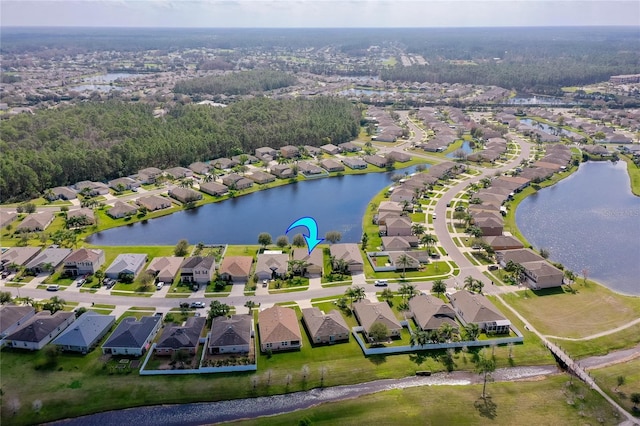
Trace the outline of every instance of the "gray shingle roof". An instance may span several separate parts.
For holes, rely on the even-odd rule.
[[[328,336],[349,333],[348,327],[343,317],[338,311],[334,310],[330,311],[328,314],[324,314],[316,307],[302,309],[302,314],[307,328],[311,334],[311,338],[315,340],[316,336]]]
[[[49,311],[41,311],[32,317],[13,333],[5,338],[10,341],[40,342],[51,333],[59,326],[73,316],[74,316],[74,312],[69,312],[59,311],[51,315]]]
[[[58,345],[85,347],[89,347],[93,345],[98,338],[103,335],[106,329],[110,328],[115,322],[115,316],[111,315],[103,315],[92,311],[88,311],[82,315],[69,327],[58,336],[52,343]]]
[[[200,337],[206,321],[206,317],[190,317],[183,326],[175,324],[165,328],[156,346],[157,349],[164,348],[180,349],[183,348],[193,348],[197,347]]]
[[[214,318],[209,343],[209,347],[237,346],[250,344],[251,338],[252,316],[247,313],[242,315],[234,315],[229,318],[223,317]]]
[[[159,316],[144,316],[139,321],[134,317],[128,317],[123,319],[115,330],[104,344],[102,348],[109,347],[132,348],[141,348],[161,319]]]

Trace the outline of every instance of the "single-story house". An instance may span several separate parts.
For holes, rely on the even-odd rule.
[[[302,338],[296,314],[294,310],[289,308],[277,305],[260,311],[258,315],[258,325],[260,337],[261,348],[262,352],[300,349],[302,345]]]
[[[193,172],[191,169],[183,167],[174,167],[172,168],[166,169],[164,173],[169,176],[173,177],[175,179],[184,178],[193,176]]]
[[[296,147],[291,145],[287,145],[280,148],[280,154],[282,157],[291,159],[299,157],[300,155],[299,149]]]
[[[389,198],[393,202],[402,203],[407,202],[412,204],[414,201],[416,196],[415,192],[410,189],[401,186],[393,190]]]
[[[14,212],[0,211],[0,228],[3,228],[11,223],[15,220],[16,220],[18,216],[17,212]]]
[[[94,274],[105,262],[105,252],[100,249],[92,249],[82,248],[74,251],[64,260],[64,271],[72,276],[76,276],[88,274]]]
[[[482,232],[482,236],[498,236],[502,235],[503,227],[503,219],[489,218],[474,219],[474,223]]]
[[[182,282],[203,284],[207,284],[213,280],[215,273],[215,258],[212,256],[195,256],[186,258],[182,263],[180,269],[180,278]]]
[[[340,152],[340,148],[339,150],[338,146],[331,144],[327,144],[320,146],[321,151],[322,151],[331,155],[335,155],[339,153]]]
[[[199,185],[201,191],[210,195],[217,196],[221,196],[228,193],[229,189],[227,186],[220,184],[216,182],[206,182]]]
[[[325,171],[317,165],[309,163],[310,162],[300,161],[302,162],[298,162],[298,168],[301,173],[305,175],[319,175],[325,173]]]
[[[392,160],[393,161],[400,162],[402,163],[407,162],[411,160],[411,156],[410,155],[403,152],[393,151],[392,151],[386,154],[387,158]]]
[[[33,259],[34,259],[41,249],[38,247],[11,247],[4,252],[0,254],[0,264],[2,265],[2,269],[5,270],[15,269],[12,265],[19,266],[24,266]]]
[[[161,176],[163,172],[159,169],[154,167],[151,167],[140,170],[137,175],[139,181],[145,184],[149,184],[155,182],[157,178]]]
[[[17,329],[36,313],[32,306],[3,305],[4,306],[0,306],[0,340],[4,339],[4,337],[12,333]]]
[[[108,210],[107,213],[111,217],[116,219],[134,215],[138,210],[137,208],[129,204],[125,203],[121,201],[116,201],[113,207]]]
[[[229,169],[234,167],[239,164],[235,161],[228,158],[218,158],[210,161],[210,165],[218,169]]]
[[[417,236],[382,236],[382,246],[385,251],[398,250],[403,251],[410,250],[413,248],[417,248],[419,244],[419,240]]]
[[[109,187],[116,191],[123,190],[131,190],[140,187],[141,183],[138,181],[129,177],[119,177],[121,178],[114,179],[108,182]]]
[[[535,289],[558,287],[563,284],[564,272],[552,265],[548,261],[538,261],[524,262],[520,264],[524,269],[525,281],[529,286]]]
[[[69,187],[64,187],[56,187],[51,189],[53,197],[51,197],[50,202],[58,199],[67,200],[72,200],[77,198],[77,194],[75,190]]]
[[[147,254],[125,253],[117,256],[106,270],[105,275],[107,278],[118,279],[121,274],[132,274],[134,278],[138,276],[147,261]]]
[[[249,188],[253,185],[253,181],[235,173],[230,173],[222,178],[222,183],[231,189],[239,190]]]
[[[515,263],[521,264],[527,262],[537,261],[544,260],[544,258],[530,249],[526,248],[521,249],[496,251],[496,258],[501,267],[505,267],[507,263],[511,260]]]
[[[396,270],[412,270],[420,268],[421,263],[428,263],[428,257],[426,251],[415,251],[411,252],[401,251],[388,251],[387,253],[392,265],[396,267]]]
[[[412,222],[408,217],[404,216],[386,216],[384,222],[385,220],[385,225],[380,225],[380,230],[385,233],[380,235],[389,236],[412,236]]]
[[[351,142],[347,142],[339,144],[338,145],[339,149],[343,152],[357,152],[361,151],[361,147]]]
[[[77,225],[84,226],[94,224],[96,220],[94,210],[90,208],[79,208],[81,209],[71,210],[67,212],[67,220],[69,223],[69,219],[78,218]]]
[[[320,148],[308,145],[305,145],[304,147],[307,153],[312,156],[315,156],[322,152]]]
[[[53,340],[52,344],[57,345],[62,351],[77,352],[85,354],[92,350],[109,331],[115,322],[116,317],[112,315],[105,315],[90,311],[87,311],[76,320],[73,325],[69,327]]]
[[[440,299],[431,295],[422,294],[409,299],[409,309],[413,313],[413,317],[416,324],[420,329],[426,331],[437,330],[444,324],[449,324],[455,329],[459,328],[456,318],[455,312],[451,306]]]
[[[253,261],[253,256],[225,256],[220,266],[219,271],[221,278],[228,281],[237,282],[247,282],[250,274]]]
[[[252,155],[246,154],[239,154],[241,155],[236,155],[231,157],[231,160],[235,161],[237,164],[254,164],[259,162],[261,160],[256,157]],[[244,163],[243,162],[244,159]]]
[[[284,164],[278,164],[280,165],[275,165],[270,168],[270,173],[278,177],[279,178],[284,179],[291,178],[295,176],[294,171],[290,165]]]
[[[345,170],[344,165],[333,159],[325,159],[320,162],[321,167],[328,171],[329,172],[341,172]]]
[[[350,336],[350,331],[343,317],[337,310],[333,310],[326,314],[316,307],[302,309],[303,320],[309,333],[310,341],[316,344],[328,344],[344,341],[348,341]]]
[[[212,167],[212,166],[203,162],[194,162],[189,165],[188,168],[193,171],[193,172],[201,175],[205,175],[209,172]]]
[[[154,211],[172,207],[172,201],[164,197],[156,195],[152,195],[139,198],[138,198],[136,202],[139,206],[144,207],[149,211]]]
[[[321,249],[313,250],[309,255],[307,248],[305,247],[303,248],[295,248],[293,252],[293,259],[299,261],[304,261],[306,265],[304,269],[304,275],[315,276],[321,276],[323,272],[323,253]]]
[[[465,324],[472,323],[477,324],[482,331],[489,333],[495,333],[502,334],[509,333],[511,323],[503,315],[484,295],[475,293],[465,290],[461,290],[448,296],[458,316]]]
[[[212,324],[211,330],[208,343],[208,350],[210,354],[235,353],[250,353],[251,338],[253,337],[253,316],[250,314],[242,314],[240,315],[233,315],[229,318],[223,316],[214,318]]]
[[[276,180],[276,176],[273,175],[262,171],[256,170],[251,173],[251,174],[245,176],[249,179],[259,184],[264,184],[272,182]]]
[[[65,258],[71,254],[72,250],[68,248],[46,248],[28,263],[26,265],[26,269],[35,273],[47,272],[51,272],[61,265]]]
[[[144,316],[138,320],[134,317],[127,317],[122,320],[107,340],[102,346],[102,350],[103,354],[141,356],[150,348],[153,339],[159,330],[162,324],[162,318],[159,316]]]
[[[373,325],[377,323],[381,323],[385,325],[389,332],[388,337],[400,337],[402,328],[402,326],[386,302],[378,302],[374,303],[366,299],[364,299],[353,304],[355,316],[359,323],[364,328],[365,336],[370,339],[368,335]]]
[[[378,208],[378,213],[389,212],[399,215],[403,212],[403,207],[402,203],[393,201],[381,201]]]
[[[346,157],[341,160],[343,164],[352,169],[366,169],[367,167],[367,163],[363,160],[359,158],[355,157]]]
[[[341,259],[347,262],[348,267],[348,271],[352,273],[357,272],[362,272],[364,269],[364,264],[358,244],[353,243],[343,243],[339,244],[335,244],[331,245],[330,250],[331,256],[333,256],[336,260]]]
[[[81,181],[74,185],[78,193],[86,193],[90,196],[106,195],[110,193],[108,185],[104,183],[100,182],[85,181]]]
[[[58,311],[53,314],[45,310],[37,313],[27,320],[13,332],[6,336],[5,340],[14,348],[34,350],[40,350],[48,343],[69,326],[75,319],[75,313],[72,312]]]
[[[183,203],[188,203],[203,199],[203,195],[197,191],[190,188],[177,187],[172,189],[168,191],[169,196]]]
[[[383,168],[386,167],[387,163],[388,163],[387,158],[384,157],[380,155],[367,155],[363,157],[364,161],[375,166]]]
[[[494,251],[505,250],[520,249],[524,247],[522,243],[515,237],[511,236],[499,235],[501,236],[495,236],[483,237],[483,240],[492,247]]]
[[[257,255],[257,261],[255,273],[259,280],[271,279],[284,276],[288,270],[289,255],[282,253],[262,253]]]
[[[30,214],[17,225],[16,230],[18,232],[34,232],[43,231],[53,222],[54,218],[54,214],[49,211],[41,211],[43,212],[34,213]]]
[[[268,161],[270,161],[276,158],[277,156],[277,151],[274,149],[270,147],[260,147],[262,148],[257,148],[255,151],[255,156],[261,160],[265,160],[265,157],[269,157]]]
[[[197,353],[200,342],[200,337],[205,326],[206,321],[206,317],[197,317],[189,317],[184,325],[175,324],[165,325],[164,330],[156,345],[155,349],[156,355],[166,355],[170,356],[177,351],[184,351],[192,355]]]
[[[157,257],[152,260],[146,270],[148,272],[152,274],[156,277],[156,281],[171,284],[174,280],[180,270],[180,268],[184,259],[181,257],[168,256],[166,257]]]

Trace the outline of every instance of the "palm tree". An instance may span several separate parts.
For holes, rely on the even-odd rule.
[[[425,231],[425,228],[423,224],[416,223],[412,225],[411,230],[412,228],[412,233],[416,235],[417,236],[423,235]]]
[[[420,242],[426,246],[427,248],[428,253],[431,254],[431,246],[435,244],[437,240],[436,239],[432,234],[426,234],[421,237]]]
[[[429,332],[423,330],[419,330],[417,331],[411,335],[410,339],[410,343],[412,347],[415,346],[422,346],[427,344],[430,340]]]
[[[51,188],[48,189],[43,192],[43,197],[49,201],[50,202],[52,202],[55,198],[55,194]]]
[[[354,301],[358,301],[364,299],[365,295],[365,292],[363,287],[355,286],[351,286],[345,290],[345,294],[350,300],[351,305],[351,309],[353,309],[353,305]]]
[[[394,295],[392,290],[388,288],[385,288],[382,292],[380,296],[383,300],[385,300],[389,305],[389,302],[392,298],[393,300]]]
[[[454,334],[454,330],[452,326],[448,323],[444,323],[439,327],[438,332],[439,336],[442,341],[447,342],[451,340]]]
[[[404,283],[400,285],[400,287],[398,293],[401,294],[404,300],[410,299],[414,297],[418,292],[415,286],[415,285],[408,283]]]
[[[470,276],[465,277],[464,282],[464,286],[463,288],[467,289],[470,291],[474,291],[475,287],[475,280],[472,276],[468,275]]]
[[[446,283],[441,279],[439,279],[434,281],[432,287],[432,291],[436,293],[439,296],[445,293],[446,291]]]
[[[464,332],[466,340],[472,341],[476,340],[480,333],[480,330],[478,324],[474,323],[467,323],[464,327]]]
[[[402,274],[402,278],[406,277],[405,276],[406,271],[406,267],[411,265],[412,263],[411,258],[405,254],[402,254],[397,258],[396,263],[400,266],[401,266],[403,270]]]

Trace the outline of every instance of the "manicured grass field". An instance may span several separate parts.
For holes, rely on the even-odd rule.
[[[541,425],[576,425],[593,424],[614,425],[620,423],[617,415],[603,398],[577,380],[569,387],[567,375],[555,375],[541,380],[533,381],[490,383],[488,387],[489,398],[485,401],[481,399],[482,385],[456,386],[428,386],[386,391],[338,402],[322,404],[312,408],[281,415],[235,423],[245,425],[283,425],[302,424],[325,425],[357,425],[368,424],[391,425],[456,425],[479,424],[506,425],[522,424]],[[302,423],[304,418],[310,423]]]
[[[526,290],[526,291],[503,295],[504,300],[511,305],[530,321],[537,330],[544,334],[565,337],[580,338],[621,326],[640,317],[640,297],[623,296],[613,292],[600,285],[588,281],[586,287],[579,278],[579,283],[572,284],[577,293],[573,294],[565,288],[561,288],[536,291]]]
[[[633,405],[630,400],[631,393],[640,393],[640,357],[628,362],[590,371],[591,374],[604,391],[620,405],[631,413]],[[617,377],[624,377],[624,383],[618,387]]]
[[[637,196],[640,196],[640,167],[637,167],[629,157],[625,155],[621,155],[620,158],[624,160],[627,164],[627,171],[630,178],[632,192]]]
[[[590,356],[603,355],[613,351],[632,347],[640,343],[640,323],[633,326],[612,334],[589,340],[572,341],[553,339],[551,340],[560,345],[564,351],[571,355],[574,359],[578,359]]]

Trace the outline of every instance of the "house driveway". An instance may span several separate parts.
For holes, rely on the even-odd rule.
[[[231,291],[230,296],[244,296],[244,290],[246,283],[242,282],[243,283],[238,282],[240,283],[233,283]]]
[[[364,286],[367,284],[366,279],[364,272],[360,272],[356,273],[352,273],[352,283],[353,285]]]
[[[310,277],[309,280],[309,290],[315,290],[322,289],[321,281],[321,277],[317,276],[319,277]]]

